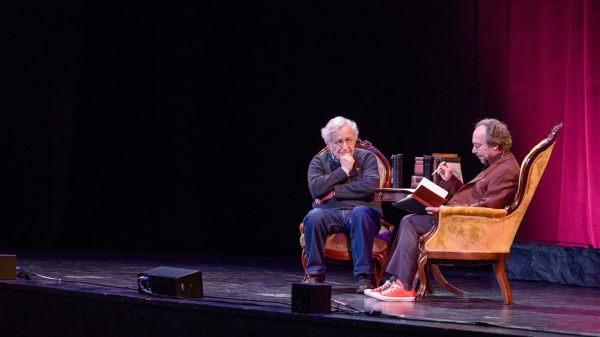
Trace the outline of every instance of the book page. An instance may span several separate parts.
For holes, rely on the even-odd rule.
[[[448,191],[445,190],[431,181],[426,178],[423,178],[417,187],[417,189],[421,186],[422,186],[430,190],[441,197],[444,198],[448,195]]]
[[[462,182],[464,183],[462,175],[461,165],[459,161],[457,164],[456,162],[447,162],[451,167],[453,175]]]

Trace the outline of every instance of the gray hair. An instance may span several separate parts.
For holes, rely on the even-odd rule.
[[[332,139],[331,138],[332,133],[333,133],[345,125],[348,125],[352,129],[355,139],[357,139],[359,133],[358,128],[355,122],[351,120],[341,116],[337,116],[329,121],[325,127],[321,129],[321,135],[326,144],[329,145],[329,143]]]
[[[512,145],[512,138],[506,124],[496,119],[487,118],[478,122],[475,126],[476,129],[480,126],[485,126],[486,130],[485,140],[488,146],[498,146],[498,149],[503,152],[505,151],[509,151]]]

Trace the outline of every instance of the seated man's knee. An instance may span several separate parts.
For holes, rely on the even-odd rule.
[[[428,231],[433,227],[434,223],[433,218],[430,216],[411,214],[413,215],[408,215],[404,217],[401,221],[399,230],[402,232],[408,232],[408,231],[417,233],[422,234]]]
[[[369,207],[362,205],[354,207],[351,211],[351,216],[361,217],[363,218],[372,217],[371,210]]]
[[[380,225],[379,216],[375,211],[367,206],[360,205],[362,206],[356,206],[351,212],[350,217],[356,219],[361,219],[358,222],[362,224],[362,226],[366,228],[372,226],[376,228]]]
[[[414,215],[415,214],[410,214],[403,217],[400,222],[400,226],[402,227],[407,226],[411,226],[413,223],[412,218]]]
[[[324,220],[327,214],[326,210],[318,208],[313,209],[304,217],[303,222],[305,231],[310,231],[318,227],[323,227],[326,225]]]

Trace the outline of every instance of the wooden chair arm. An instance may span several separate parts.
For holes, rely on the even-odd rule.
[[[441,206],[439,212],[442,217],[455,215],[470,216],[474,216],[490,218],[501,218],[506,217],[507,213],[506,209],[497,209],[481,207],[452,206]]]

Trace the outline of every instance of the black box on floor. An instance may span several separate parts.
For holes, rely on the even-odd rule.
[[[201,271],[180,268],[164,267],[160,267],[154,268],[138,274],[138,291],[141,293],[150,292],[154,294],[177,296],[189,298],[196,298],[203,297],[203,288]]]
[[[8,255],[0,254],[0,280],[16,280],[16,255]]]
[[[331,285],[325,284],[292,283],[292,312],[303,313],[331,313]]]

